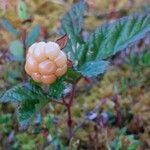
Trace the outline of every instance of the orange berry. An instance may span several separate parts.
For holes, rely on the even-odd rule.
[[[32,76],[33,80],[37,82],[41,82],[41,75],[38,73],[32,73],[31,78]]]
[[[57,69],[55,64],[51,61],[50,60],[46,60],[42,62],[39,64],[39,72],[43,75],[48,75],[54,73],[55,73],[56,69]]]
[[[46,55],[50,60],[54,60],[59,54],[61,52],[60,49],[59,45],[56,43],[52,42],[48,42],[46,45],[45,50]]]
[[[47,58],[45,52],[45,47],[46,43],[44,42],[41,42],[37,43],[37,45],[33,52],[33,55],[35,59],[39,62],[41,62],[45,60]]]
[[[34,59],[32,55],[30,55],[27,59],[25,67],[27,73],[28,71],[30,76],[30,73],[37,72],[38,72],[38,64],[35,59]]]
[[[56,76],[52,74],[53,75],[43,75],[41,78],[42,83],[47,84],[51,84],[56,81]]]
[[[61,68],[58,68],[56,71],[56,76],[59,77],[65,74],[67,70],[67,65],[65,65]]]
[[[61,51],[58,56],[55,60],[56,65],[59,67],[63,67],[67,62],[67,58],[64,52]]]
[[[38,82],[46,84],[51,84],[56,81],[57,77],[59,77],[65,74],[67,70],[67,57],[65,53],[61,51],[59,46],[57,43],[53,42],[47,42],[49,43],[42,42],[38,42],[40,43],[35,43],[32,45],[30,47],[27,53],[25,68],[25,71],[37,82]]]

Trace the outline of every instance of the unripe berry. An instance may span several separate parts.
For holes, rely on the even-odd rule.
[[[49,43],[42,42],[38,42],[40,43],[35,43],[32,45],[30,47],[27,53],[25,66],[25,70],[32,78],[34,80],[37,82],[47,84],[51,84],[56,81],[57,78],[65,74],[67,70],[67,58],[66,54],[62,51],[61,51],[59,46],[57,43],[53,42],[47,42]]]

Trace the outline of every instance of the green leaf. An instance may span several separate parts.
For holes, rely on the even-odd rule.
[[[77,37],[80,32],[82,28],[83,24],[83,18],[86,7],[86,6],[84,2],[79,2],[77,3],[71,7],[71,9],[63,16],[60,30],[60,33],[63,35],[67,33],[67,35],[71,34],[71,35],[75,36],[73,35],[77,35]]]
[[[88,62],[89,61],[99,59],[97,60],[105,59],[112,56],[118,52],[132,45],[137,41],[145,37],[145,36],[150,30],[150,15],[146,14],[135,14],[130,16],[129,16],[119,19],[112,23],[103,25],[102,26],[97,28],[95,32],[91,35],[89,41],[87,42],[88,46],[88,48],[84,50],[84,52],[82,58],[82,63]]]
[[[16,36],[19,36],[20,35],[20,31],[19,31],[13,27],[14,26],[10,23],[11,22],[6,19],[1,19],[0,21],[0,25],[5,29],[12,34]]]
[[[109,64],[109,62],[107,61],[92,61],[88,62],[81,66],[78,71],[84,76],[89,77],[94,77],[104,73],[107,69]]]
[[[18,2],[17,9],[18,17],[22,20],[26,20],[29,16],[26,3],[22,0],[21,0]]]
[[[27,101],[22,102],[19,106],[16,113],[17,113],[17,117],[20,124],[21,125],[25,125],[29,124],[32,118],[36,113],[36,107],[35,107],[38,102],[40,101],[36,100],[36,101],[31,100],[33,101],[29,100],[25,100]]]
[[[144,54],[143,61],[144,64],[146,65],[150,65],[150,51],[148,51],[148,52]]]
[[[14,41],[12,41],[9,45],[9,49],[11,54],[13,55],[14,59],[18,61],[22,61],[23,59],[24,51],[22,42],[18,40]]]
[[[34,85],[30,83],[23,83],[21,84],[20,84],[16,86],[15,86],[4,93],[0,99],[0,102],[6,103],[7,102],[12,102],[16,103],[28,100],[29,101],[42,99],[46,99],[46,96],[45,96],[43,91],[40,86]]]
[[[31,46],[36,40],[40,34],[40,24],[39,26],[38,24],[34,26],[29,34],[28,34],[25,42],[27,46]]]
[[[80,78],[81,74],[76,71],[77,70],[73,68],[69,68],[68,66],[67,72],[64,78],[66,79],[64,80],[70,83],[71,83],[76,80]]]
[[[61,35],[63,35],[67,34],[67,35],[69,39],[67,44],[64,50],[67,54],[70,60],[71,60],[75,63],[73,64],[76,65],[78,64],[78,61],[82,55],[82,51],[84,48],[84,43],[80,36],[80,33],[83,26],[84,12],[85,12],[86,6],[84,2],[80,2],[74,5],[73,5],[69,12],[66,13],[62,19],[62,21],[60,31]]]
[[[138,146],[139,148],[140,142],[138,141],[133,141],[133,143],[132,144],[128,146],[127,150],[137,150]]]
[[[11,116],[12,118],[11,114],[2,114],[4,115],[0,115],[0,124],[7,123],[10,119],[11,121]]]
[[[57,81],[49,86],[49,96],[50,98],[59,99],[62,95],[65,87],[64,83],[64,79],[63,78],[59,78]]]

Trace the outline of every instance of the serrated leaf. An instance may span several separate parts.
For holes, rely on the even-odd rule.
[[[34,26],[29,34],[28,34],[25,42],[27,46],[31,46],[37,39],[40,33],[40,24],[39,26],[38,24]]]
[[[17,9],[18,17],[22,20],[26,20],[29,16],[26,3],[22,0],[21,0],[18,2]]]
[[[23,59],[24,51],[22,42],[18,40],[10,42],[9,47],[10,52],[13,56],[14,59],[18,61],[22,61]]]
[[[82,28],[83,24],[83,18],[86,7],[86,4],[83,2],[79,2],[77,3],[71,7],[71,9],[63,16],[61,24],[60,32],[63,36],[64,35],[67,33],[70,33],[68,34],[72,33],[72,35],[78,35],[80,32]]]
[[[90,77],[95,77],[101,74],[102,74],[107,70],[109,63],[108,61],[92,61],[88,62],[81,66],[78,70],[83,76]]]
[[[39,99],[46,99],[46,95],[45,97],[43,90],[39,87],[41,86],[33,85],[29,84],[31,83],[23,83],[21,84],[20,84],[16,86],[13,87],[4,93],[0,99],[0,102],[6,103],[7,102],[12,102],[16,103],[28,100],[30,101]]]
[[[49,86],[49,96],[50,98],[59,99],[62,95],[65,87],[64,84],[64,79],[63,78],[59,78],[57,81]]]
[[[30,101],[32,100],[27,100],[23,102],[19,105],[19,106],[16,113],[17,113],[17,117],[19,122],[21,126],[24,125],[28,125],[30,122],[32,118],[36,113],[36,107],[35,107],[38,102],[39,104],[39,101],[38,100],[34,101],[36,100],[32,101],[34,100]]]
[[[19,31],[16,29],[15,28],[11,23],[11,22],[6,19],[1,19],[0,21],[0,25],[5,29],[12,34],[16,36],[19,36],[20,35],[20,31]]]
[[[84,10],[85,12],[86,7],[85,3],[82,1],[72,6],[72,8],[66,13],[62,19],[62,21],[60,31],[61,35],[63,35],[67,34],[68,38],[68,42],[64,50],[67,54],[70,60],[71,60],[75,63],[73,64],[76,65],[78,64],[78,61],[81,56],[83,47],[84,47],[84,41],[81,39],[80,34],[83,24]]]
[[[145,37],[145,36],[150,30],[150,15],[146,14],[140,15],[142,14],[133,14],[135,15],[128,16],[117,20],[113,23],[107,24],[97,28],[95,32],[91,35],[90,39],[88,42],[88,49],[85,49],[84,54],[82,57],[83,60],[82,61],[83,63],[89,61],[99,59],[105,59],[112,56],[118,52],[124,49],[133,44],[137,41]]]

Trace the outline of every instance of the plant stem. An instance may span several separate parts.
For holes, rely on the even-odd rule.
[[[26,33],[27,35],[26,29],[22,29],[22,41],[24,52],[24,60],[26,57],[26,47],[27,49],[26,45],[26,41],[25,43],[26,39]],[[24,69],[23,69],[23,72],[22,71],[23,77],[23,81],[26,81],[27,79],[26,73]],[[25,64],[25,60],[22,64],[22,69],[23,67],[24,68]]]
[[[76,86],[77,82],[75,82],[74,84],[73,82],[72,89],[70,95],[69,102],[65,105],[67,110],[68,116],[67,122],[68,126],[68,142],[69,144],[73,135],[72,125],[73,121],[72,118],[71,109],[73,102],[73,98],[74,100]]]
[[[73,131],[72,126],[73,122],[72,118],[71,109],[73,102],[75,94],[76,89],[76,85],[77,83],[80,79],[76,80],[72,85],[72,89],[70,93],[69,101],[67,101],[69,102],[65,101],[64,96],[61,101],[54,101],[54,100],[50,102],[52,102],[58,104],[64,105],[66,107],[68,118],[67,117],[68,132],[68,145],[69,145],[73,135]]]

